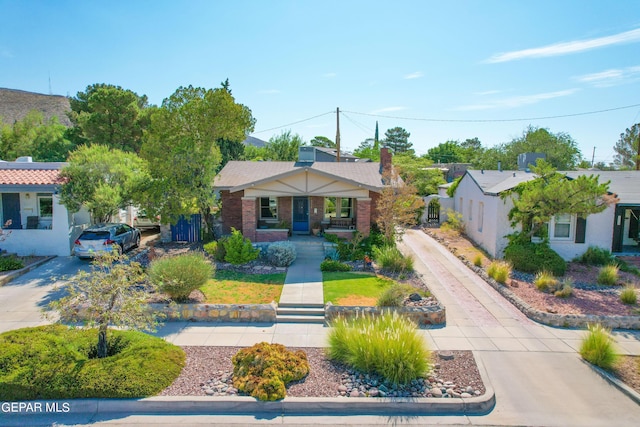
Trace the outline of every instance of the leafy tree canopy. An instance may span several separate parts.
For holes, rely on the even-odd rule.
[[[374,138],[369,138],[364,141],[353,151],[353,155],[360,158],[369,159],[373,161],[380,161],[380,151],[378,146],[377,148]]]
[[[71,111],[68,116],[80,131],[75,134],[77,144],[84,143],[96,143],[126,151],[138,153],[142,142],[142,134],[149,124],[148,102],[146,95],[140,96],[133,91],[109,84],[96,84],[88,86],[85,92],[78,92],[75,98],[70,98]]]
[[[322,136],[315,136],[309,143],[313,146],[329,148],[336,148],[336,143],[330,139],[326,137]]]
[[[600,183],[597,175],[582,175],[575,179],[569,179],[563,174],[556,172],[553,166],[543,160],[538,160],[537,165],[532,167],[532,171],[537,177],[532,180],[520,184],[510,191],[502,194],[502,198],[512,197],[514,207],[510,211],[508,216],[512,226],[521,225],[521,236],[527,241],[549,222],[553,216],[560,214],[570,214],[585,218],[591,214],[602,212],[610,204],[615,202],[615,198],[608,194],[609,182]]]
[[[392,242],[396,239],[400,238],[405,228],[414,225],[419,217],[420,209],[424,207],[424,201],[416,194],[416,188],[409,182],[404,182],[400,179],[396,168],[391,168],[383,173],[383,180],[391,184],[384,187],[377,202],[377,224],[385,238],[387,242]]]
[[[428,150],[428,157],[435,163],[457,163],[462,161],[462,157],[461,148],[459,142],[450,140],[440,144],[439,145]]]
[[[620,137],[613,148],[616,153],[614,157],[614,165],[620,169],[638,169],[638,165],[640,164],[640,159],[638,155],[638,145],[640,142],[640,122],[626,129],[624,133],[620,134]]]
[[[0,124],[0,159],[12,161],[21,156],[31,156],[34,161],[41,161],[58,162],[65,161],[69,152],[73,149],[73,145],[66,137],[66,127],[58,122],[57,116],[45,121],[43,114],[34,110],[30,112],[22,119],[12,125]]]
[[[412,143],[408,141],[410,134],[404,128],[398,127],[393,128],[389,129],[385,132],[385,138],[384,142],[385,146],[391,149],[393,153],[397,154],[401,153],[405,153],[414,154],[413,145]]]
[[[265,160],[282,161],[296,161],[298,158],[299,150],[300,146],[306,145],[301,136],[297,134],[293,135],[290,130],[282,131],[280,135],[271,137],[265,146]]]
[[[417,157],[407,154],[398,154],[393,157],[393,163],[398,169],[399,173],[403,180],[411,182],[415,188],[418,195],[423,196],[437,193],[437,189],[440,184],[446,183],[442,172],[436,168],[429,168],[433,163],[428,157]]]
[[[111,216],[117,213],[119,208],[123,208],[133,203],[138,199],[140,190],[148,178],[146,163],[133,153],[128,153],[100,145],[82,145],[69,155],[69,165],[61,169],[61,177],[67,181],[62,185],[60,195],[62,203],[72,212],[78,211],[84,204],[90,212],[94,222],[108,222]]]

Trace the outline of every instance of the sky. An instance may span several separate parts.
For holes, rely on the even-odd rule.
[[[50,94],[73,96],[95,82],[113,84],[149,97],[149,103],[159,105],[180,86],[216,88],[228,77],[235,100],[250,108],[257,123],[253,136],[265,140],[288,130],[308,141],[319,135],[336,139],[336,108],[340,109],[340,130],[342,149],[351,150],[373,135],[377,120],[382,139],[386,130],[398,126],[407,130],[418,155],[445,141],[478,137],[486,148],[520,137],[529,125],[572,136],[586,160],[611,162],[615,153],[613,147],[625,130],[640,120],[640,1],[634,0],[407,1],[259,0],[208,1],[120,0],[99,1],[0,0],[0,87]]]

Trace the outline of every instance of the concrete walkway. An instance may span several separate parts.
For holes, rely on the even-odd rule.
[[[322,240],[318,238],[301,238],[296,236],[291,240],[295,245],[297,253],[297,258],[288,269],[280,300],[280,305],[323,305],[324,301],[322,282],[322,273],[320,269],[320,265],[324,258],[324,253],[322,245]]]

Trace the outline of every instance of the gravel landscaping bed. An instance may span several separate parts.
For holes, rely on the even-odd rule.
[[[380,381],[376,376],[357,373],[345,366],[326,359],[323,348],[288,348],[292,350],[302,350],[306,353],[310,367],[310,373],[305,379],[289,385],[286,396],[295,397],[404,397],[433,397],[450,398],[480,396],[486,392],[472,352],[466,351],[432,352],[432,370],[426,378],[415,381],[404,387],[393,387]],[[181,374],[172,385],[162,392],[162,396],[231,396],[238,394],[232,383],[233,369],[231,359],[242,347],[215,347],[183,346],[187,356],[186,364]]]

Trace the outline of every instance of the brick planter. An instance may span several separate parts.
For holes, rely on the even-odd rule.
[[[223,304],[176,304],[172,305],[164,304],[149,304],[152,309],[166,315],[166,321],[171,321],[236,322],[275,323],[276,319],[276,303],[269,304],[248,304],[240,305],[235,304],[231,305]]]

